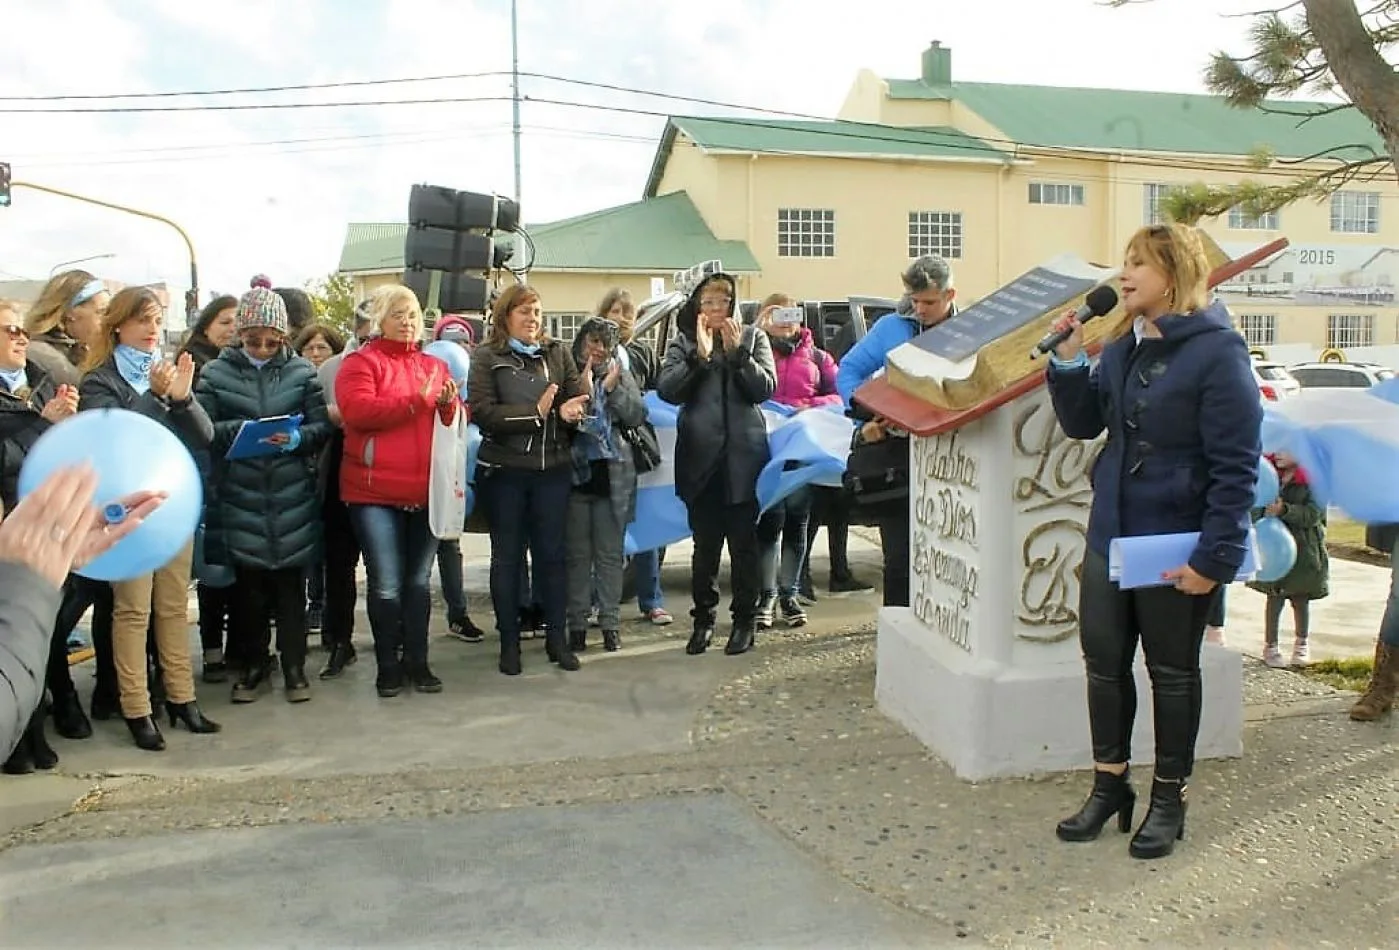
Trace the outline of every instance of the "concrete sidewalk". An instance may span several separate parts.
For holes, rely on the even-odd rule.
[[[1047,946],[1356,947],[1391,945],[1396,921],[1399,760],[1393,722],[1358,726],[1344,717],[1351,698],[1294,673],[1246,664],[1246,757],[1197,767],[1187,840],[1170,860],[1133,862],[1118,834],[1081,847],[1055,842],[1052,827],[1087,791],[1082,774],[967,785],[873,707],[873,626],[878,594],[819,601],[808,627],[764,636],[754,654],[684,656],[686,549],[676,546],[665,573],[674,627],[628,622],[620,654],[585,653],[583,670],[568,675],[545,663],[541,641],[527,644],[526,675],[509,679],[494,672],[495,646],[434,638],[433,661],[447,692],[379,701],[368,660],[335,684],[314,683],[312,703],[291,707],[275,692],[250,707],[230,707],[226,688],[203,687],[201,701],[226,730],[215,737],[166,730],[170,748],[159,756],[135,750],[120,723],[100,725],[92,740],[58,743],[60,774],[0,779],[0,821],[10,833],[0,861],[0,946],[208,946],[777,947]],[[1387,585],[1387,571],[1337,563],[1332,598],[1316,606],[1316,653],[1369,653]],[[1262,598],[1231,591],[1229,635],[1244,648]],[[483,620],[484,551],[468,544],[468,582]],[[852,536],[856,572],[877,580],[877,550]]]

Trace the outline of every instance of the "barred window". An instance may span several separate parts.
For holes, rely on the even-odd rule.
[[[1167,218],[1161,207],[1162,202],[1173,186],[1168,184],[1148,183],[1143,186],[1144,203],[1143,214],[1143,220],[1146,225],[1152,225],[1168,223]]]
[[[1082,206],[1085,204],[1085,187],[1079,184],[1041,183],[1029,183],[1029,204]]]
[[[1330,314],[1328,318],[1327,347],[1341,349],[1372,346],[1374,338],[1374,318],[1372,314]]]
[[[834,209],[778,209],[777,238],[779,257],[834,257],[835,247]]]
[[[570,313],[560,313],[546,314],[545,319],[547,331],[553,339],[565,342],[571,342],[580,327],[593,314],[587,313],[568,312]]]
[[[1331,230],[1335,232],[1348,233],[1379,233],[1379,192],[1340,191],[1332,195],[1330,211]]]
[[[1237,325],[1239,332],[1243,335],[1248,346],[1254,348],[1271,346],[1276,343],[1276,325],[1277,319],[1275,314],[1246,314],[1237,315]]]
[[[1229,229],[1250,230],[1263,230],[1274,231],[1279,230],[1279,215],[1276,210],[1257,217],[1250,216],[1239,207],[1230,208],[1228,219],[1228,225]]]
[[[936,255],[946,258],[961,258],[963,243],[962,214],[958,212],[942,212],[924,211],[908,213],[908,257],[912,259],[925,255]]]

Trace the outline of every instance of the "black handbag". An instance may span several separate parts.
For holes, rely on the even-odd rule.
[[[874,505],[897,502],[906,505],[910,492],[909,445],[907,438],[889,436],[874,442],[861,441],[857,427],[842,483],[857,505]]]
[[[621,436],[633,448],[634,468],[638,474],[643,474],[656,470],[662,463],[662,455],[658,437],[651,422],[643,422],[636,426],[621,427]]]

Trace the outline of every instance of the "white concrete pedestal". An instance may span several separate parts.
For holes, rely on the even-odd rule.
[[[1078,573],[1083,554],[1090,489],[1087,475],[1098,446],[1069,441],[1058,427],[1042,388],[955,433],[911,440],[913,482],[910,608],[884,608],[879,620],[876,699],[882,711],[906,727],[966,780],[1029,775],[1046,771],[1090,767],[1092,760],[1087,718],[1085,674],[1077,640]],[[1197,758],[1241,756],[1243,721],[1241,657],[1227,650],[1207,644],[1203,656],[1204,703]],[[1139,708],[1133,743],[1133,761],[1149,763],[1154,755],[1150,684],[1139,652],[1137,668]]]

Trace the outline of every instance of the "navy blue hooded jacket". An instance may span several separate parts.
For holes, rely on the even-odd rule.
[[[1243,559],[1260,457],[1261,404],[1245,341],[1231,326],[1227,310],[1217,301],[1190,315],[1167,315],[1155,321],[1163,337],[1138,341],[1130,332],[1106,345],[1095,368],[1051,364],[1048,381],[1055,412],[1067,436],[1088,441],[1107,429],[1107,439],[1092,471],[1094,495],[1086,539],[1090,549],[1105,556],[1112,538],[1198,531],[1202,536],[1188,563],[1198,574],[1221,583],[1232,582]]]

